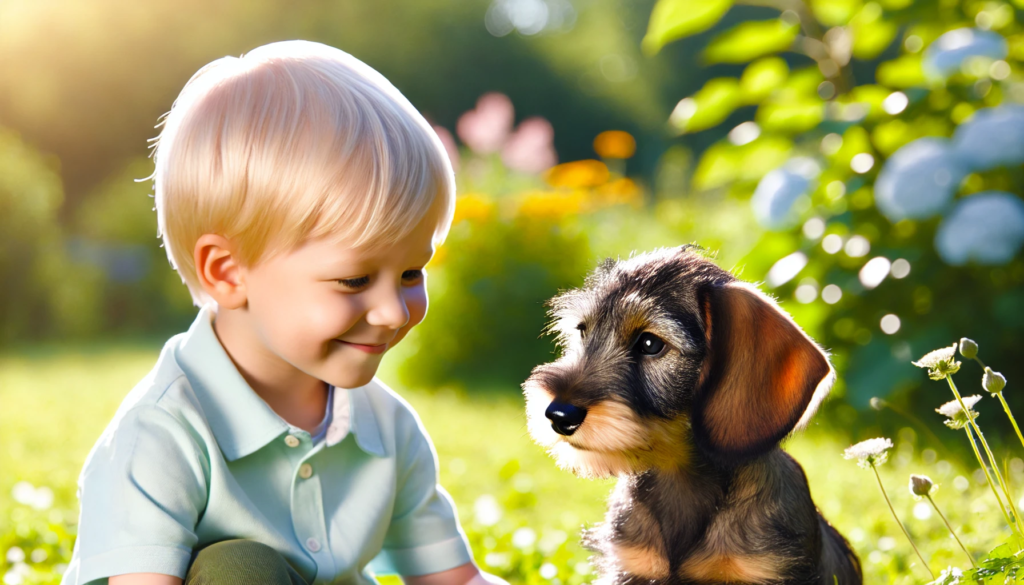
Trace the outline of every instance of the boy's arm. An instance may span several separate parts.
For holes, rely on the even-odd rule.
[[[109,585],[182,585],[183,579],[169,575],[154,573],[136,573],[113,576],[108,579]]]
[[[416,576],[403,576],[402,579],[406,585],[508,585],[506,581],[496,576],[480,571],[472,561],[455,568],[431,574]]]

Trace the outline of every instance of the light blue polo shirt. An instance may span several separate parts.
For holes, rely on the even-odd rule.
[[[413,408],[377,379],[358,389],[335,389],[332,416],[325,439],[314,444],[309,433],[285,422],[248,385],[222,347],[212,327],[213,306],[204,307],[187,333],[174,336],[163,347],[155,367],[128,395],[87,458],[79,482],[81,514],[73,557],[61,584],[105,583],[110,575],[152,572],[184,577],[195,550],[221,540],[239,538],[255,540],[277,549],[308,583],[372,583],[374,571],[416,576],[446,570],[469,562],[472,556],[450,497],[438,483],[436,452]]]

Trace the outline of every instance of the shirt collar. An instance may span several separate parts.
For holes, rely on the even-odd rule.
[[[230,462],[255,452],[292,428],[254,392],[239,372],[218,339],[212,325],[216,313],[214,305],[207,304],[201,309],[194,322],[179,344],[176,351],[177,361],[188,378],[202,407],[212,431],[222,451]],[[341,442],[351,429],[359,446],[366,452],[383,457],[385,453],[374,411],[365,394],[365,386],[351,390],[337,389],[334,402],[334,419],[329,427],[326,442],[328,447]]]

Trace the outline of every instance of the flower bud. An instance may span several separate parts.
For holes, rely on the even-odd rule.
[[[875,410],[879,411],[883,410],[886,405],[886,401],[878,397],[872,397],[870,400],[870,407]]]
[[[1004,376],[988,367],[986,366],[982,381],[983,388],[987,391],[993,394],[997,394],[1003,390],[1006,384],[1006,380]]]
[[[909,488],[912,494],[916,496],[926,496],[930,495],[934,485],[932,481],[928,476],[911,474],[910,477]]]
[[[972,359],[976,357],[978,353],[978,344],[974,341],[965,337],[959,341],[959,350],[962,356],[969,359]]]

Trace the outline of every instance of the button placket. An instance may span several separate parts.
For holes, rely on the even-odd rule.
[[[292,483],[291,504],[291,513],[295,535],[308,555],[317,565],[317,578],[330,580],[337,570],[327,537],[326,521],[324,514],[320,476],[310,458],[322,449],[315,448],[302,459]]]

